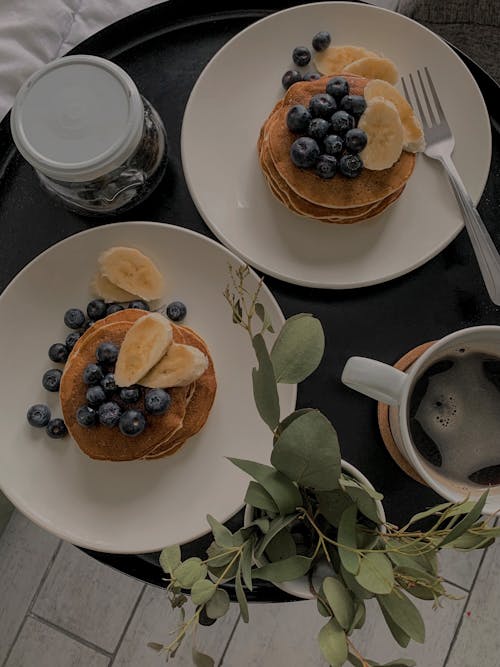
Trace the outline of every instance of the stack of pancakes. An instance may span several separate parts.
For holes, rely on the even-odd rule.
[[[174,342],[195,346],[207,356],[209,363],[207,370],[199,379],[185,387],[166,388],[171,398],[170,406],[164,415],[147,416],[147,425],[143,433],[135,437],[124,436],[117,427],[97,426],[86,428],[77,423],[76,414],[79,407],[86,404],[86,392],[88,388],[81,377],[87,364],[96,362],[96,350],[102,342],[111,342],[120,346],[133,323],[145,315],[144,311],[128,309],[113,314],[95,323],[78,341],[67,360],[60,385],[60,399],[64,420],[71,435],[83,452],[93,459],[116,461],[159,458],[175,453],[188,439],[199,431],[206,422],[215,397],[216,383],[213,363],[205,343],[199,335],[187,327],[172,324]],[[144,411],[142,398],[138,403],[128,407]]]
[[[389,169],[375,171],[364,168],[356,178],[348,178],[339,173],[331,179],[323,179],[310,170],[299,169],[290,159],[290,147],[298,137],[287,128],[286,118],[289,108],[298,104],[308,107],[312,96],[324,92],[331,75],[317,80],[301,82],[292,85],[282,100],[277,103],[261,130],[258,142],[259,160],[268,185],[277,199],[294,213],[325,222],[346,224],[363,221],[378,215],[399,198],[414,168],[415,154],[403,151],[398,161]],[[365,86],[369,80],[364,77],[342,73],[343,78],[347,78],[351,95],[362,95]]]

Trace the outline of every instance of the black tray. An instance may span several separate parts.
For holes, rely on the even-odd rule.
[[[401,278],[377,286],[347,291],[316,290],[290,285],[269,277],[266,281],[287,317],[301,311],[311,312],[321,320],[326,333],[327,349],[319,370],[299,387],[298,407],[317,406],[331,419],[338,432],[344,458],[360,469],[385,496],[384,504],[389,522],[400,524],[412,513],[439,501],[437,494],[404,475],[388,455],[377,430],[376,403],[341,386],[340,375],[347,358],[356,353],[391,363],[420,343],[438,338],[461,327],[482,324],[500,324],[500,310],[489,301],[467,238],[463,231],[443,252],[423,266]],[[198,214],[188,192],[181,167],[179,139],[184,108],[193,85],[207,62],[222,45],[248,25],[278,9],[295,5],[296,1],[259,2],[250,9],[220,0],[199,12],[178,0],[170,0],[117,22],[77,46],[71,53],[89,53],[112,59],[132,76],[141,91],[159,111],[170,138],[170,159],[164,181],[145,203],[115,220],[155,220],[180,225],[214,238]],[[41,190],[34,172],[14,149],[7,116],[0,125],[0,284],[2,290],[24,265],[55,242],[100,223],[66,211]],[[479,209],[494,239],[500,246],[500,228],[495,228],[500,188],[500,127],[497,84],[471,60],[460,54],[474,75],[484,95],[492,123],[493,155],[489,178]],[[111,555],[87,551],[99,560],[148,582],[163,585],[156,553],[141,556]],[[290,599],[272,586],[262,583],[254,591],[252,599],[268,601]],[[200,553],[208,543],[208,536],[183,547],[186,554]],[[230,523],[236,527],[242,522],[239,514]]]

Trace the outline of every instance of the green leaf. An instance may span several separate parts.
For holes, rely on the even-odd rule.
[[[269,530],[270,526],[270,521],[268,518],[260,517],[255,519],[254,519],[253,523],[260,529],[262,533],[266,534]]]
[[[159,652],[163,650],[164,649],[164,645],[159,643],[154,642],[150,642],[146,645],[150,648],[157,652]]]
[[[354,667],[364,667],[363,663],[358,657],[351,653],[349,653],[347,659],[351,664]]]
[[[341,667],[347,659],[348,655],[347,639],[345,633],[335,619],[331,619],[328,623],[321,628],[318,636],[319,646],[324,657],[331,667]]]
[[[239,566],[235,578],[235,585],[236,597],[240,607],[241,618],[245,623],[249,623],[249,617],[248,604],[243,588],[241,578],[241,570]]]
[[[319,505],[319,511],[331,525],[338,528],[342,514],[352,503],[350,497],[341,489],[336,489],[332,491],[320,492],[316,493]]]
[[[215,664],[213,658],[196,650],[193,645],[192,652],[192,659],[195,667],[214,667]]]
[[[275,562],[297,555],[296,544],[291,534],[286,530],[282,530],[276,534],[267,546],[265,551],[266,555],[270,561]]]
[[[179,545],[174,545],[169,547],[164,548],[160,553],[159,562],[162,569],[165,573],[170,574],[180,565],[181,561],[181,550]]]
[[[375,594],[367,590],[358,584],[354,576],[345,569],[341,563],[340,570],[340,575],[342,579],[346,585],[353,593],[358,600],[364,600],[372,598],[376,595]]]
[[[402,648],[406,648],[411,640],[410,636],[401,629],[392,619],[384,609],[385,608],[380,607],[386,623],[392,635],[395,640]]]
[[[394,584],[394,574],[391,562],[384,553],[375,551],[366,553],[362,556],[359,571],[355,576],[356,580],[360,585],[374,593],[379,594],[387,594],[392,591]]]
[[[412,516],[412,517],[402,530],[404,530],[415,523],[422,520],[435,515],[440,512],[442,512],[452,507],[453,503],[449,502],[440,504],[418,513]]]
[[[234,538],[231,532],[223,525],[219,522],[212,516],[208,514],[207,516],[207,520],[211,528],[214,538],[215,542],[220,546],[226,548],[230,548],[235,546]]]
[[[411,556],[394,551],[388,551],[387,555],[396,566],[404,568],[408,568],[425,573],[431,574],[435,574],[431,566],[427,560],[422,558],[419,556]],[[387,542],[389,548],[392,548],[396,541],[392,540]]]
[[[294,421],[306,413],[311,412],[315,410],[314,408],[303,408],[294,411],[284,418],[280,423],[278,427],[275,432],[273,440],[273,447],[276,442],[278,438],[285,429]]]
[[[323,329],[319,320],[309,314],[298,314],[288,319],[281,329],[271,351],[271,357],[277,382],[294,384],[302,381],[307,377],[318,367],[324,352],[325,341]]]
[[[291,581],[300,577],[306,574],[310,568],[311,564],[311,559],[303,556],[293,556],[284,560],[270,563],[258,568],[254,570],[254,578],[265,580],[274,583],[280,583],[286,581]]]
[[[296,485],[284,475],[270,466],[255,462],[236,458],[228,458],[232,463],[241,469],[262,485],[266,491],[270,494],[277,506],[280,514],[285,515],[294,512],[296,508],[302,506],[302,496]]]
[[[255,550],[255,555],[257,559],[261,558],[267,546],[276,535],[285,528],[297,518],[298,514],[294,514],[286,516],[280,516],[272,520],[268,532],[260,540]]]
[[[211,574],[218,579],[222,577],[224,581],[228,581],[235,578],[238,566],[238,562],[234,561],[231,566],[227,569],[228,565],[219,567],[208,564],[208,568]]]
[[[392,661],[388,663],[384,663],[383,665],[379,665],[379,667],[414,667],[416,666],[416,662],[411,659],[407,659],[401,658],[394,661]]]
[[[253,346],[256,354],[259,366],[252,370],[253,390],[255,403],[260,416],[273,432],[279,423],[280,415],[280,407],[276,381],[272,363],[263,338],[261,334],[257,334],[252,339]]]
[[[271,462],[274,467],[301,486],[321,490],[330,490],[338,487],[341,461],[337,434],[329,421],[321,412],[314,410],[302,415],[289,424],[277,439],[271,455]]]
[[[466,532],[480,517],[488,496],[488,491],[485,491],[481,496],[472,509],[443,539],[437,546],[440,548],[447,544],[452,542]]]
[[[191,588],[195,582],[201,579],[204,579],[207,573],[207,568],[199,558],[194,557],[188,559],[182,563],[174,570],[172,575],[182,588]]]
[[[358,573],[360,566],[360,556],[355,551],[349,550],[357,548],[356,537],[356,529],[357,507],[354,503],[344,511],[341,517],[338,529],[338,539],[339,545],[338,549],[341,562],[346,570],[354,575]]]
[[[202,605],[209,601],[214,594],[217,589],[214,583],[213,583],[207,579],[200,579],[194,583],[191,589],[191,596],[192,602],[196,605]]]
[[[265,309],[262,303],[258,302],[255,305],[255,312],[263,324],[263,328],[267,330],[271,333],[274,333],[274,329],[268,312]]]
[[[319,613],[324,617],[331,617],[331,612],[329,608],[325,605],[321,599],[317,598],[317,608]]]
[[[252,578],[253,550],[255,539],[254,537],[246,542],[243,548],[241,559],[241,570],[242,576],[246,587],[250,592],[253,589]]]
[[[266,491],[262,485],[254,481],[250,481],[244,500],[248,504],[255,508],[261,509],[265,511],[274,512],[278,513],[278,508],[270,494]]]
[[[381,520],[375,500],[371,496],[366,488],[355,485],[346,487],[346,492],[353,502],[355,502],[360,512],[376,524],[380,524]]]
[[[209,559],[208,565],[215,567],[220,567],[228,564],[234,556],[233,552],[229,551],[213,542],[207,549],[207,555]]]
[[[230,606],[230,599],[228,593],[223,589],[217,589],[206,605],[205,610],[209,618],[216,619],[220,618],[226,614]]]
[[[364,625],[366,618],[366,606],[362,600],[356,600],[356,607],[355,611],[351,625],[349,629],[349,633],[356,629],[360,629]]]
[[[396,625],[397,625],[411,638],[420,643],[425,642],[425,625],[418,609],[402,591],[395,591],[387,595],[377,595],[377,600],[382,610],[384,610]]]
[[[488,535],[479,534],[465,533],[454,540],[448,543],[443,547],[444,549],[451,548],[466,551],[485,548],[489,546],[494,542],[495,538]]]
[[[322,585],[324,594],[329,605],[336,619],[344,630],[348,630],[352,622],[354,615],[354,604],[350,594],[342,582],[338,578],[330,577],[326,577],[323,581]]]

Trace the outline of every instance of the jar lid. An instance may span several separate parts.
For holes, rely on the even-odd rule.
[[[97,178],[120,166],[134,151],[140,140],[143,129],[143,104],[139,93],[131,77],[114,63],[100,57],[85,55],[77,55],[60,58],[43,67],[32,75],[23,85],[17,94],[11,114],[11,129],[14,141],[21,154],[35,169],[56,180],[81,182]]]

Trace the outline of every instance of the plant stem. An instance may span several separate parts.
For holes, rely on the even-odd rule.
[[[345,638],[347,638],[347,642],[349,646],[352,653],[358,657],[362,664],[362,667],[370,667],[370,665],[348,637]]]

